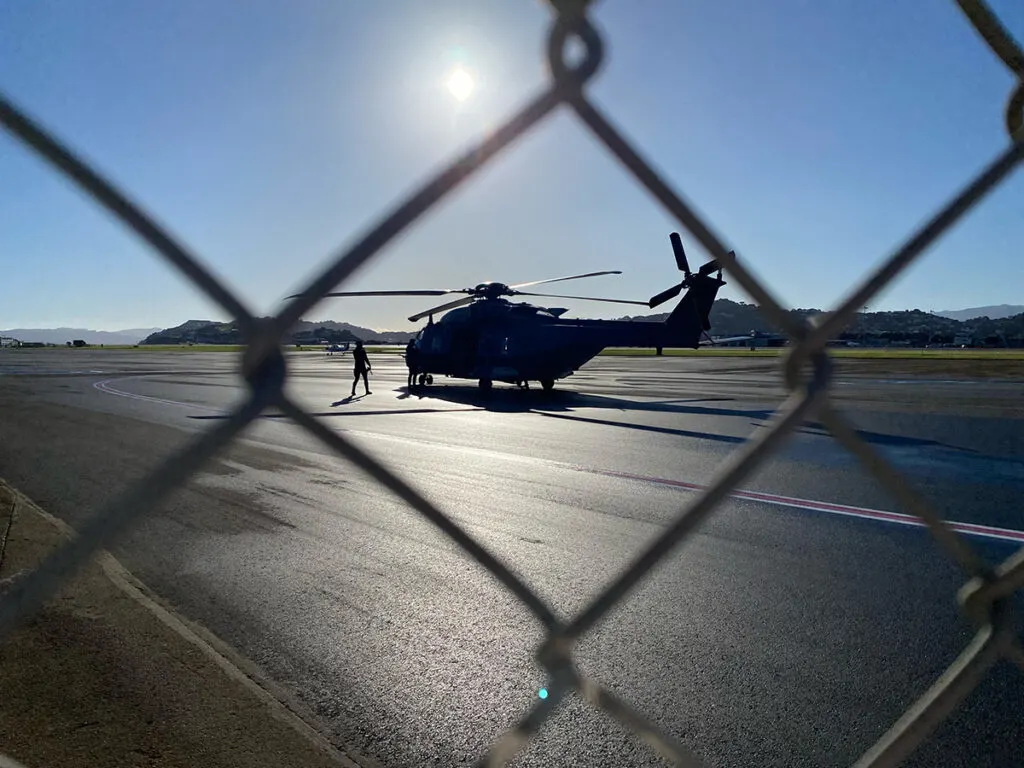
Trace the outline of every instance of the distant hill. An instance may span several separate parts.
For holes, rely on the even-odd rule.
[[[27,329],[21,328],[5,330],[0,330],[0,336],[12,337],[21,341],[63,345],[67,342],[79,339],[94,345],[104,344],[109,345],[132,345],[137,344],[151,334],[161,329],[155,328],[129,329],[114,331],[99,331],[77,328],[69,328],[64,327],[52,329]]]
[[[913,344],[955,344],[958,337],[969,337],[977,344],[1024,346],[1024,307],[1017,314],[998,318],[982,317],[960,320],[925,312],[918,309],[888,312],[861,312],[840,336],[841,340],[875,343],[907,342]],[[718,298],[713,305],[710,315],[713,336],[734,336],[747,334],[751,332],[774,333],[779,331],[768,322],[755,305]],[[789,313],[801,319],[823,313],[819,308],[791,309]],[[668,313],[621,317],[635,321],[664,321]]]
[[[338,321],[298,321],[292,329],[290,341],[294,343],[315,343],[318,339],[334,343],[360,340],[366,343],[405,344],[415,332],[387,331],[377,331]],[[187,344],[240,344],[242,339],[237,327],[233,322],[223,323],[207,320],[190,320],[174,328],[157,329],[140,343],[148,345]]]
[[[364,342],[371,341],[392,344],[404,344],[411,338],[415,336],[415,332],[391,331],[379,331],[353,325],[348,323],[331,321],[317,322],[302,321],[299,325],[304,326],[303,330],[308,330],[322,327],[342,331],[346,331]]]
[[[994,320],[1001,319],[1024,313],[1024,305],[1012,305],[1002,304],[981,307],[935,312],[936,315],[960,321],[964,321],[984,317]]]

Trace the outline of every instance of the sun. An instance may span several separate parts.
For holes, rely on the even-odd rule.
[[[472,93],[474,86],[474,82],[472,76],[465,70],[460,67],[453,72],[449,77],[446,83],[447,88],[454,98],[461,102],[466,100]]]

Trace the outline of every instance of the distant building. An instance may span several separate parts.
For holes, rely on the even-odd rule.
[[[12,337],[0,337],[0,348],[5,347],[16,347],[20,345],[20,342],[16,339]]]

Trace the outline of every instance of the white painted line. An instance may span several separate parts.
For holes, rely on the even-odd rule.
[[[187,403],[126,392],[110,386],[112,382],[119,381],[122,379],[110,379],[93,383],[93,387],[99,391],[108,394],[135,400],[196,409],[212,413],[223,413],[223,409],[217,409],[202,405]],[[129,377],[132,378],[142,378],[140,377]]]

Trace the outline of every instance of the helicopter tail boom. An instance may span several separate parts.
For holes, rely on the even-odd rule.
[[[701,337],[711,328],[709,315],[719,289],[725,284],[721,279],[707,275],[694,275],[690,280],[689,288],[665,321],[666,343],[660,346],[698,348]]]
[[[587,338],[593,341],[593,355],[606,347],[670,348],[699,348],[702,339],[711,326],[709,317],[712,306],[724,281],[708,274],[695,274],[690,279],[685,293],[665,320],[658,322],[623,320],[592,320],[586,319],[562,321],[557,325],[570,332],[574,329],[587,329],[594,335]]]

